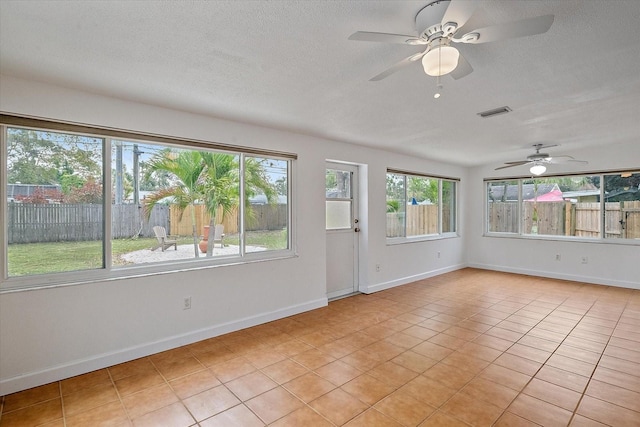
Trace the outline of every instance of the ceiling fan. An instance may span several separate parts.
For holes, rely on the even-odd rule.
[[[552,156],[547,153],[541,153],[540,150],[543,149],[557,146],[557,144],[549,145],[544,145],[540,143],[533,144],[533,146],[536,151],[534,154],[527,156],[526,160],[520,161],[506,162],[504,166],[494,169],[498,170],[527,164],[531,164],[530,171],[532,174],[538,176],[542,174],[546,171],[546,164],[577,163],[588,163],[587,161],[577,160],[570,156],[565,155],[559,156]]]
[[[427,75],[438,77],[449,74],[455,79],[459,79],[471,73],[473,69],[452,43],[477,44],[544,33],[548,31],[554,20],[554,15],[547,15],[476,29],[472,17],[478,2],[461,0],[437,0],[431,2],[419,11],[415,18],[415,23],[418,36],[358,31],[350,36],[349,40],[406,44],[426,47],[423,51],[410,56],[370,79],[372,81],[379,81],[407,66],[420,60]]]

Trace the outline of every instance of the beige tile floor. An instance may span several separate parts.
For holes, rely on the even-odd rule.
[[[0,426],[205,426],[482,426],[486,425],[511,426],[640,426],[640,291],[470,269],[466,269],[370,295],[360,295],[335,301],[323,308],[3,397],[0,415]]]

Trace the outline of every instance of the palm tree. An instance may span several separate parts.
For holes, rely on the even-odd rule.
[[[205,191],[204,198],[206,208],[210,216],[210,221],[207,251],[207,256],[211,256],[212,254],[217,211],[221,206],[223,219],[233,208],[238,206],[240,195],[240,177],[239,158],[230,154],[202,152],[203,161],[206,166],[204,187]],[[275,202],[277,194],[275,185],[271,183],[267,174],[265,164],[268,160],[251,157],[244,157],[244,204],[246,217],[251,218],[252,212],[249,208],[249,198],[260,193],[265,195],[269,203]]]
[[[276,202],[277,194],[276,186],[269,181],[266,170],[266,164],[270,160],[268,159],[252,157],[245,157],[244,168],[245,200],[245,206],[249,206],[249,198],[258,194],[264,194],[268,203]],[[252,213],[252,210],[247,213]]]
[[[207,257],[212,256],[217,212],[220,207],[222,208],[222,215],[223,219],[238,204],[239,186],[239,172],[237,156],[222,153],[200,152],[205,168],[202,178],[204,194],[203,197],[206,209],[210,216],[209,231],[207,249]]]
[[[198,236],[196,228],[195,203],[203,198],[203,185],[201,177],[205,168],[200,152],[196,151],[183,151],[177,152],[167,149],[154,156],[148,163],[148,174],[158,171],[169,172],[174,179],[172,185],[156,191],[145,199],[145,211],[148,219],[154,206],[162,200],[169,197],[173,199],[172,203],[179,209],[181,216],[188,206],[192,206],[191,216],[195,258],[199,256],[198,249]]]
[[[174,203],[182,214],[189,205],[193,206],[198,202],[203,202],[210,217],[210,223],[207,250],[207,257],[212,255],[217,212],[221,206],[223,218],[238,205],[240,197],[240,176],[239,159],[238,155],[201,151],[182,151],[177,153],[168,149],[157,154],[148,164],[148,174],[159,171],[169,172],[174,179],[173,185],[155,192],[146,199],[145,206],[148,217],[152,208],[162,199],[172,197]],[[274,201],[277,193],[275,187],[270,181],[264,164],[269,160],[246,156],[244,164],[244,188],[245,206],[249,205],[248,201],[251,196],[260,193],[264,194],[270,203]],[[198,236],[196,228],[195,209],[191,209],[195,256],[198,257]]]

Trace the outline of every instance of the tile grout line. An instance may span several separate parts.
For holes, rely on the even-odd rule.
[[[58,381],[58,387],[60,395],[61,412],[62,414],[63,426],[67,427],[66,426],[67,422],[64,403],[64,399],[62,391],[62,381]]]
[[[130,417],[127,409],[122,398],[121,394],[116,385],[115,381],[111,372],[110,367],[108,367],[104,369],[106,369],[112,384],[118,397],[118,401],[119,401],[127,417],[127,421],[132,425],[132,421]],[[66,418],[65,416],[65,420],[66,422]]]
[[[487,369],[494,364],[495,360],[496,360],[501,356],[508,352],[508,350],[517,344],[523,337],[527,335],[527,333],[533,329],[541,323],[560,307],[563,303],[567,301],[570,296],[566,296],[561,303],[557,304],[555,308],[529,329],[530,330],[526,333],[506,349],[502,353],[502,354],[489,363],[489,365],[482,370],[477,374],[469,381],[462,387],[458,390],[456,394],[458,393],[472,381],[477,378]],[[507,407],[503,409],[501,413],[498,417],[493,424],[502,418],[508,411],[508,409],[515,400],[522,394],[524,389],[529,385],[534,378],[537,373],[545,366],[547,361],[555,354],[555,349],[547,358],[530,378],[524,386],[520,389],[515,397],[511,401]],[[533,300],[509,315],[507,318],[503,319],[497,324],[492,326],[492,328],[497,326],[500,323],[504,321],[513,315],[514,315],[529,305],[537,299]],[[565,341],[567,336],[573,331],[579,322],[578,322],[558,345],[556,349]],[[497,305],[506,300],[506,298],[490,306],[493,307]],[[447,402],[454,396],[451,396],[442,406]],[[592,308],[595,302],[591,304],[590,309]],[[587,314],[585,313],[581,319]],[[514,369],[504,367],[507,369]],[[527,420],[533,422],[535,421],[529,420]],[[496,366],[501,366],[500,364]],[[489,379],[487,380],[493,382]],[[518,416],[520,415],[514,414]]]
[[[566,340],[569,336],[586,316],[586,315],[594,306],[598,300],[597,298],[590,306],[588,310],[583,314],[578,322],[573,326],[569,332],[565,334],[565,336],[547,358],[541,365],[536,372],[532,375],[530,379],[524,387],[520,390],[516,396],[505,410],[505,413],[511,405],[519,396],[523,394],[524,389],[532,382],[535,377],[546,364],[549,359],[555,354],[557,350]],[[554,312],[564,303],[571,297],[567,296],[561,303],[557,305],[554,309],[540,321],[534,327],[538,325],[547,318]],[[569,424],[572,419],[579,404],[579,401],[578,403],[572,412],[572,416],[570,417]],[[586,385],[581,394],[580,401],[586,390]],[[547,402],[561,409],[566,410],[566,409],[549,402]],[[517,342],[513,344],[515,345],[517,343]],[[530,420],[528,421],[535,422]],[[508,347],[510,348],[514,346]],[[534,398],[536,397],[530,396]],[[594,369],[595,371],[595,366]],[[518,414],[513,414],[516,415]]]
[[[494,361],[490,362],[489,361],[489,365],[481,370],[462,386],[457,389],[455,393],[445,400],[437,407],[433,405],[436,409],[436,410],[422,421],[423,422],[429,419],[451,400],[452,398],[460,392],[471,382],[475,379],[490,366]],[[464,318],[459,322],[455,324],[449,324],[449,327],[443,331],[433,331],[438,333],[433,337],[440,335],[445,334],[446,330],[450,329],[452,327],[456,326],[460,323],[464,321],[469,320],[474,316],[480,313],[485,310],[495,306],[507,300],[504,298],[499,301],[490,305],[489,307],[483,308],[471,315]],[[435,301],[428,304],[436,304],[440,301],[446,300],[448,298],[446,296],[442,296],[442,297],[435,300]],[[466,424],[466,422],[456,417],[452,414],[448,414],[457,420]],[[426,319],[427,320],[437,316],[441,314],[448,314],[446,313],[439,312],[434,316],[432,316]],[[451,349],[447,347],[441,346],[450,350],[452,350],[452,354],[458,352],[458,349]],[[447,356],[441,359],[436,361],[437,363],[432,366],[435,366],[443,361]],[[404,351],[408,351],[421,344],[416,344],[416,345]],[[423,342],[429,342],[430,338],[423,340]],[[499,419],[504,413],[504,409],[498,418]],[[468,343],[472,342],[477,338],[477,337],[472,340],[466,342]],[[486,331],[477,336],[485,335]],[[462,328],[472,331],[472,330],[459,326]],[[502,323],[506,318],[504,319],[500,319]],[[492,327],[490,329],[497,325],[489,325]],[[421,308],[425,306],[420,306],[416,308]],[[507,351],[505,350],[501,353],[503,354]],[[422,375],[425,371],[418,375]],[[442,305],[445,307],[450,308],[450,307]],[[514,314],[515,313],[511,313],[510,316]],[[472,332],[478,332],[477,330]]]
[[[613,328],[611,333],[608,338],[606,343],[592,371],[581,395],[569,421],[570,424],[575,417],[578,409],[582,401],[591,382],[593,375],[597,369],[602,358],[607,348],[615,330],[620,322],[620,320],[629,303],[628,297],[625,303],[624,308],[622,309],[614,327]]]
[[[148,360],[153,366],[156,371],[162,378],[164,382],[189,414],[195,422],[195,424],[190,424],[191,426],[195,425],[199,425],[199,421],[189,408],[184,402],[184,401],[176,392],[170,381],[164,375],[150,356],[147,356]],[[205,369],[209,369],[206,365],[201,362],[187,346],[176,347],[179,348],[185,347],[188,350],[189,354],[197,360]],[[156,411],[163,408],[158,408],[153,410],[139,416],[140,417]],[[134,425],[133,419],[129,416],[130,423]],[[223,385],[222,381],[220,385]],[[183,375],[188,376],[189,374]],[[166,405],[166,407],[170,405]]]

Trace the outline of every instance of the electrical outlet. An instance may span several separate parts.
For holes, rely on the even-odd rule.
[[[582,256],[581,259],[581,263],[584,264],[588,264],[588,257],[586,256]]]
[[[555,256],[556,261],[560,261],[561,260],[561,256],[560,254],[556,254],[556,258]]]
[[[183,310],[191,309],[191,296],[187,297],[186,296],[183,300]]]
[[[380,264],[376,264],[375,266],[376,272],[380,272],[381,266],[380,268]]]

